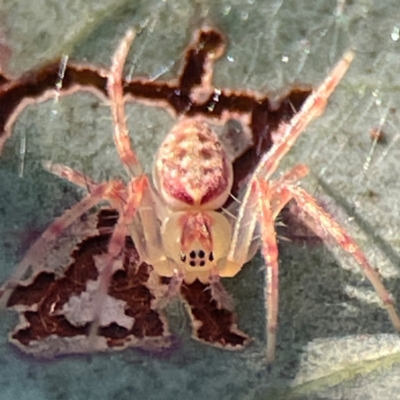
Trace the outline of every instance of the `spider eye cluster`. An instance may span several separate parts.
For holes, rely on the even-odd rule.
[[[214,260],[214,255],[212,251],[207,254],[204,250],[200,249],[201,250],[191,250],[188,254],[184,253],[181,253],[181,261],[186,264],[187,264],[192,267],[204,267],[209,262],[213,262]]]
[[[179,212],[173,212],[164,222],[162,229],[162,238],[165,257],[177,266],[190,273],[203,273],[214,268],[227,257],[230,244],[231,232],[230,224],[226,217],[220,213],[213,211],[195,211],[193,212],[181,211]]]

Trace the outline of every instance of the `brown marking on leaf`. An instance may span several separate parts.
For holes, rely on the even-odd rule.
[[[202,85],[203,81],[203,78],[207,72],[207,64],[212,63],[214,59],[220,57],[223,52],[225,45],[225,41],[221,33],[212,29],[203,29],[198,31],[192,44],[186,49],[185,60],[185,66],[179,78],[179,86],[182,92],[190,93],[194,87]]]
[[[72,296],[78,296],[85,291],[89,280],[96,280],[98,276],[98,271],[95,265],[94,257],[106,252],[111,233],[100,234],[83,240],[71,256],[75,260],[65,271],[62,277],[56,277],[54,273],[41,272],[31,284],[26,286],[20,285],[16,288],[9,299],[8,306],[16,308],[26,322],[12,334],[12,339],[19,342],[24,347],[29,347],[33,341],[41,341],[52,335],[60,337],[70,337],[87,335],[89,328],[89,322],[83,326],[75,326],[63,315],[63,308]],[[151,269],[148,265],[143,263],[138,266],[139,258],[131,239],[127,236],[123,259],[123,270],[118,270],[114,273],[108,293],[112,297],[126,302],[124,313],[134,319],[133,327],[129,330],[115,322],[107,326],[101,326],[99,330],[99,336],[105,336],[109,347],[122,347],[132,339],[161,338],[167,335],[166,325],[163,316],[151,308],[151,303],[154,297],[147,285]],[[104,210],[99,213],[98,232],[116,222],[117,213],[112,210]]]
[[[35,280],[31,285],[27,286],[17,286],[14,290],[7,304],[7,307],[13,307],[18,305],[31,306],[31,307],[40,302],[43,296],[43,292],[47,290],[51,284],[55,282],[55,274],[53,273],[42,272],[37,276]]]
[[[124,91],[127,98],[153,105],[168,107],[174,115],[201,116],[224,122],[233,114],[249,115],[251,120],[252,145],[248,150],[234,161],[235,182],[232,193],[238,195],[240,184],[252,171],[263,153],[269,149],[272,144],[271,134],[281,121],[288,121],[301,106],[311,92],[311,88],[295,88],[282,97],[281,101],[272,103],[268,95],[262,95],[248,91],[233,91],[229,89],[212,88],[207,98],[199,102],[195,101],[192,93],[202,85],[207,86],[204,75],[212,72],[215,60],[223,54],[225,43],[223,35],[215,29],[204,28],[199,30],[188,47],[179,76],[171,81],[154,81],[141,77],[124,83]],[[20,112],[29,104],[35,101],[39,102],[54,95],[59,76],[60,61],[55,61],[28,72],[19,78],[11,80],[5,76],[1,77],[5,83],[0,87],[0,155],[5,142],[11,134],[12,126]],[[100,96],[106,96],[106,70],[95,66],[68,62],[59,92],[61,96],[82,90],[89,90]]]
[[[236,121],[247,120],[251,139],[250,144],[234,157],[234,183],[232,193],[237,196],[241,187],[264,153],[270,148],[274,140],[271,134],[282,121],[288,121],[301,106],[311,92],[310,88],[295,88],[282,97],[280,102],[272,102],[268,95],[244,91],[213,88],[211,81],[214,61],[223,54],[225,41],[221,33],[213,29],[205,28],[199,30],[187,50],[179,76],[169,81],[154,81],[144,78],[135,78],[123,85],[126,98],[152,105],[166,107],[176,116],[202,116],[223,124],[231,119]],[[61,312],[72,295],[77,296],[85,291],[88,280],[96,280],[98,273],[93,257],[105,252],[117,215],[114,210],[102,210],[99,218],[98,235],[84,238],[72,254],[73,262],[67,267],[61,277],[49,272],[38,273],[34,281],[27,285],[22,283],[15,289],[9,301],[9,306],[17,309],[20,314],[21,322],[12,335],[12,340],[19,343],[24,351],[55,334],[57,338],[85,337],[89,328],[89,323],[83,326],[73,326]],[[125,245],[123,268],[114,273],[108,294],[114,298],[126,302],[124,313],[135,321],[130,330],[116,322],[100,327],[99,335],[106,338],[108,347],[125,347],[133,337],[138,340],[149,338],[166,338],[168,332],[164,316],[150,307],[155,293],[148,285],[151,267],[145,264],[138,265],[138,256],[131,239],[127,237]],[[6,140],[11,134],[13,124],[19,114],[29,103],[42,101],[54,95],[59,76],[59,60],[30,71],[16,79],[0,75],[0,154]],[[240,348],[250,339],[235,326],[236,315],[227,310],[219,309],[206,285],[196,281],[192,284],[182,286],[181,294],[190,307],[194,336],[199,340],[215,345],[231,348]],[[100,97],[106,96],[106,71],[95,66],[67,63],[59,94],[64,96],[77,91],[91,90]],[[239,140],[228,136],[239,135],[241,130],[231,129],[226,134],[232,143]],[[80,352],[78,345],[71,345],[71,352]],[[32,351],[38,354],[42,351],[39,347]]]
[[[283,238],[292,242],[300,245],[304,245],[315,246],[321,245],[325,242],[321,238],[308,227],[296,216],[296,212],[299,212],[299,207],[292,201],[288,206],[283,209],[280,214],[280,221],[284,224],[279,224],[277,227],[277,232],[279,237]]]
[[[191,284],[182,284],[181,293],[185,301],[188,303],[193,326],[193,334],[196,339],[214,345],[235,349],[243,347],[249,341],[249,337],[238,329],[236,323],[236,315],[230,311],[223,309],[219,309],[216,302],[212,299],[209,285],[205,285],[197,280]]]

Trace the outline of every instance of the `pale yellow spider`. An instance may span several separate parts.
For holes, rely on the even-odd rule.
[[[133,31],[129,31],[114,54],[111,69],[108,74],[108,89],[114,125],[114,138],[117,150],[130,179],[128,184],[116,180],[99,184],[80,173],[62,165],[48,165],[50,171],[90,190],[88,195],[50,225],[40,238],[30,249],[4,290],[2,300],[4,305],[14,286],[32,265],[37,265],[59,235],[73,222],[97,204],[105,200],[119,212],[119,219],[110,239],[106,266],[101,274],[92,333],[96,334],[99,314],[112,275],[113,265],[123,249],[126,235],[130,234],[142,260],[151,265],[160,276],[171,278],[167,290],[155,306],[161,307],[172,297],[179,293],[182,282],[190,283],[197,279],[210,285],[212,296],[220,307],[231,308],[231,300],[220,283],[220,278],[235,276],[260,247],[265,263],[267,276],[265,294],[267,313],[267,339],[266,356],[268,364],[274,360],[278,317],[278,252],[274,222],[282,209],[289,201],[294,200],[307,216],[307,221],[312,220],[316,230],[330,235],[345,250],[353,256],[385,305],[395,328],[400,331],[400,321],[390,295],[383,286],[378,275],[355,242],[317,203],[314,198],[297,184],[308,172],[306,165],[298,165],[274,181],[270,179],[282,159],[308,124],[324,110],[327,100],[346,72],[354,56],[352,52],[347,52],[319,87],[314,90],[297,114],[287,123],[282,123],[274,136],[278,138],[268,152],[262,156],[241,197],[234,216],[220,211],[230,195],[233,178],[232,163],[217,136],[203,119],[182,117],[168,134],[156,154],[153,171],[153,183],[145,173],[131,146],[126,123],[122,82],[123,65],[134,36]]]

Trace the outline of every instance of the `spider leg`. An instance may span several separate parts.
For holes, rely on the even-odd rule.
[[[279,281],[278,249],[274,221],[274,214],[271,205],[271,201],[273,197],[271,182],[255,179],[252,184],[254,189],[254,193],[258,194],[258,200],[259,222],[261,237],[261,252],[266,265],[266,279],[265,298],[267,313],[267,333],[266,331],[267,340],[266,359],[268,364],[272,363],[275,359],[276,337],[278,322]]]
[[[209,279],[210,284],[211,296],[213,300],[215,300],[219,309],[224,309],[230,311],[234,311],[234,302],[232,297],[226,290],[222,284],[220,278],[218,271],[214,271],[216,272],[212,273]]]
[[[276,336],[278,320],[279,282],[278,251],[275,227],[274,221],[284,205],[283,201],[290,201],[291,195],[281,193],[280,187],[276,188],[276,183],[254,177],[251,182],[249,188],[246,208],[241,207],[239,214],[241,225],[240,229],[242,233],[239,241],[233,241],[224,269],[219,270],[219,276],[234,276],[254,252],[254,245],[253,241],[256,223],[260,225],[261,243],[261,250],[266,266],[266,277],[265,298],[267,313],[267,325],[266,330],[267,343],[266,356],[267,364],[271,364],[275,359]],[[282,186],[286,181],[291,182],[296,181],[308,173],[307,167],[301,165],[294,168],[277,181]]]
[[[307,99],[298,113],[287,123],[283,123],[279,126],[277,134],[279,138],[265,155],[264,154],[253,174],[252,180],[258,178],[261,180],[268,180],[277,169],[280,162],[291,148],[299,136],[313,119],[322,113],[326,105],[328,99],[347,71],[354,56],[354,52],[348,51],[337,64],[325,80],[313,92]],[[234,276],[233,272],[240,269],[239,265],[243,265],[248,259],[248,249],[251,242],[257,221],[257,203],[253,185],[249,183],[249,186],[243,197],[241,206],[238,213],[237,220],[233,231],[231,248],[228,255],[228,260],[234,260],[236,263],[227,264],[226,272],[227,276]]]
[[[303,210],[297,216],[305,222],[307,226],[311,228],[317,235],[321,236],[321,229],[324,234],[329,234],[338,244],[342,248],[354,258],[362,270],[365,275],[371,283],[380,299],[384,305],[388,313],[393,325],[396,330],[400,331],[400,319],[395,307],[392,297],[386,289],[381,281],[379,276],[375,269],[371,266],[360,248],[357,244],[339,224],[325,211],[319,206],[314,198],[303,189],[297,186],[290,185],[286,185],[283,190],[289,192],[291,197],[299,206]],[[309,220],[306,216],[312,217],[312,224]],[[303,212],[307,215],[302,215]]]
[[[252,184],[251,193],[258,198],[258,208],[259,222],[261,237],[261,250],[266,266],[266,279],[265,298],[267,313],[267,322],[266,333],[267,341],[266,358],[268,364],[272,363],[275,357],[276,339],[278,320],[279,298],[279,272],[278,251],[275,224],[275,220],[285,205],[291,200],[292,196],[286,191],[279,190],[281,187],[288,184],[297,182],[309,173],[308,167],[301,164],[296,166],[275,181],[268,181],[255,179]]]
[[[99,286],[94,296],[93,303],[93,322],[91,323],[89,335],[89,344],[94,348],[95,340],[101,321],[101,313],[107,295],[108,289],[113,273],[115,263],[120,256],[124,248],[125,242],[129,227],[141,202],[142,196],[145,192],[147,188],[148,181],[146,175],[131,179],[126,192],[123,182],[114,181],[115,186],[121,188],[121,193],[111,193],[112,195],[105,193],[103,197],[108,200],[112,207],[119,211],[119,217],[117,223],[112,232],[108,246],[107,255],[99,275]],[[51,172],[76,184],[93,192],[100,185],[95,182],[80,172],[63,165],[46,163],[45,167]]]
[[[176,296],[180,295],[181,288],[184,278],[183,272],[179,270],[175,270],[173,275],[170,280],[165,291],[159,299],[157,299],[154,305],[154,308],[159,310],[165,308],[170,301]]]
[[[279,139],[261,159],[253,175],[258,176],[267,181],[276,170],[282,158],[286,155],[300,135],[312,121],[324,111],[328,99],[347,71],[354,57],[353,51],[348,51],[337,64],[320,86],[316,88],[306,100],[300,110],[289,122],[280,124],[277,131],[277,135]]]
[[[128,30],[124,38],[120,43],[112,59],[112,65],[108,76],[107,87],[110,100],[110,104],[114,126],[114,139],[118,153],[123,164],[127,170],[130,176],[139,176],[143,174],[143,169],[135,153],[132,149],[126,119],[124,107],[124,97],[122,80],[124,64],[130,47],[135,37],[134,30]]]
[[[309,173],[309,168],[303,164],[299,164],[294,167],[290,170],[277,179],[269,182],[271,187],[271,198],[270,202],[272,211],[272,218],[274,222],[282,210],[291,199],[292,197],[289,192],[281,190],[281,187],[290,184],[296,184]]]
[[[114,126],[114,141],[122,163],[127,171],[131,179],[142,176],[148,180],[132,147],[126,122],[126,118],[124,106],[123,79],[122,80],[123,69],[129,49],[134,39],[135,34],[133,30],[128,30],[125,37],[121,42],[116,51],[112,59],[112,65],[108,77],[107,87],[110,100],[110,104]],[[134,221],[132,221],[130,228],[130,232],[141,259],[149,264],[153,264],[163,257],[162,241],[160,231],[160,225],[157,215],[157,211],[155,203],[156,195],[149,182],[147,188],[142,194],[142,200]]]
[[[53,174],[58,176],[71,182],[81,187],[90,191],[92,187],[94,187],[99,184],[86,175],[65,165],[61,164],[52,163],[51,161],[47,161],[42,163],[44,168]]]
[[[99,184],[86,175],[77,170],[62,164],[54,164],[51,162],[44,162],[43,167],[53,174],[69,181],[80,187],[89,191],[90,193],[97,188]],[[112,182],[114,186],[115,190],[111,191],[109,195],[105,194],[104,200],[108,202],[110,206],[120,212],[127,201],[125,184],[121,181],[117,180],[113,180]]]
[[[270,182],[257,179],[253,181],[251,190],[252,198],[258,193],[259,220],[261,235],[261,251],[267,267],[267,279],[265,295],[267,311],[267,362],[271,363],[275,358],[276,335],[278,319],[279,284],[278,265],[278,252],[274,222],[278,214],[289,201],[294,200],[303,211],[297,216],[320,237],[328,234],[347,252],[351,254],[373,286],[378,296],[384,305],[395,329],[400,331],[400,319],[391,296],[387,291],[381,281],[378,274],[370,264],[357,244],[333,218],[317,204],[316,200],[302,188],[294,184],[299,179],[303,177],[308,171],[307,167],[299,164],[276,181]]]
[[[277,216],[281,210],[294,195],[284,190],[285,185],[295,182],[307,174],[308,168],[302,165],[294,168],[275,182],[268,182],[272,175],[277,169],[280,162],[294,144],[298,137],[313,120],[322,113],[330,96],[343,77],[354,57],[354,53],[350,51],[344,55],[321,85],[315,89],[307,99],[298,113],[287,123],[282,123],[277,130],[277,137],[279,138],[262,158],[254,172],[248,188],[243,197],[232,236],[232,240],[225,267],[220,270],[220,276],[234,276],[248,259],[254,248],[253,241],[257,222],[260,226],[262,254],[267,265],[267,284],[265,294],[265,298],[267,309],[267,348],[266,352],[267,362],[271,363],[275,356],[276,336],[278,313],[278,252],[274,222]]]
[[[9,298],[15,287],[23,278],[30,269],[32,274],[42,267],[51,248],[54,244],[54,242],[70,225],[93,207],[105,199],[114,199],[119,200],[125,197],[125,189],[119,181],[112,181],[106,183],[98,184],[91,188],[91,193],[87,195],[79,202],[73,206],[62,215],[52,222],[37,241],[32,245],[10,278],[3,286],[0,301],[0,308],[5,308]]]
[[[99,272],[99,285],[93,300],[94,307],[93,312],[93,322],[91,323],[89,335],[89,343],[94,347],[94,340],[97,335],[101,320],[101,314],[111,280],[114,270],[114,266],[116,262],[120,257],[125,245],[126,235],[128,237],[129,227],[141,202],[142,196],[146,188],[147,180],[145,176],[134,178],[128,186],[128,194],[126,203],[120,210],[120,214],[111,236],[108,246],[106,258],[102,268]]]

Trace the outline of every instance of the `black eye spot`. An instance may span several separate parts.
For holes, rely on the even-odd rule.
[[[196,259],[196,253],[193,249],[189,254],[190,258],[194,259],[195,257]]]
[[[210,262],[214,261],[214,257],[212,252],[210,252],[209,256],[209,260]]]
[[[205,252],[203,250],[199,250],[198,254],[199,258],[204,258],[205,256]]]
[[[205,266],[205,261],[203,260],[201,260],[199,264],[202,268],[203,267]]]
[[[196,266],[196,262],[192,260],[191,260],[189,264],[190,264],[191,267],[195,267]]]
[[[182,253],[180,257],[182,262],[186,262],[186,255]]]

